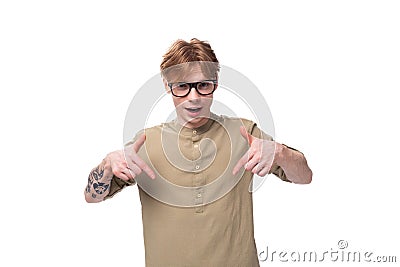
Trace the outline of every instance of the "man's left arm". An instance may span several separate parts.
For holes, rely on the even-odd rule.
[[[244,169],[262,177],[272,172],[283,180],[299,184],[307,184],[311,182],[312,178],[312,172],[307,163],[306,159],[302,153],[292,148],[274,141],[270,136],[263,134],[253,125],[253,133],[257,136],[261,136],[264,138],[258,138],[247,132],[246,128],[242,126],[240,128],[241,135],[248,141],[249,147],[248,151],[240,158],[233,170],[234,175],[243,167]]]
[[[306,184],[311,183],[313,174],[307,163],[307,161],[303,153],[280,143],[272,141],[266,141],[275,143],[275,153],[273,166],[276,165],[280,167],[284,172],[288,180],[294,183],[301,184]]]

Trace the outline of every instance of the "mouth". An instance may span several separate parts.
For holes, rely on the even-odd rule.
[[[196,117],[200,115],[202,108],[200,107],[191,107],[189,108],[185,108],[185,109],[189,114],[192,117]]]
[[[194,107],[190,108],[185,108],[186,110],[192,113],[196,113],[200,111],[201,109],[201,107]]]

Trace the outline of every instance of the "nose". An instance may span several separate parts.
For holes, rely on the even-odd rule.
[[[188,95],[187,94],[187,99],[190,100],[196,100],[200,99],[201,96],[200,96],[197,91],[194,87],[192,88],[191,89]]]

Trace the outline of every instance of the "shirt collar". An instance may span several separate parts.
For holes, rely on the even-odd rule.
[[[179,133],[186,136],[199,135],[200,135],[208,131],[210,128],[215,122],[216,121],[220,121],[221,117],[213,113],[211,113],[209,118],[205,124],[199,127],[195,128],[190,128],[183,126],[179,123],[177,119],[175,119],[169,123],[170,127],[176,132],[181,132]]]

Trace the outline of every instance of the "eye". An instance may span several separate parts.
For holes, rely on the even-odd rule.
[[[174,89],[181,90],[188,90],[186,89],[190,86],[186,83],[176,83],[178,84],[174,84],[173,87]]]
[[[204,81],[206,82],[201,82],[198,87],[200,88],[198,89],[207,89],[211,87],[212,87],[213,82],[212,84],[212,82],[208,82]]]

